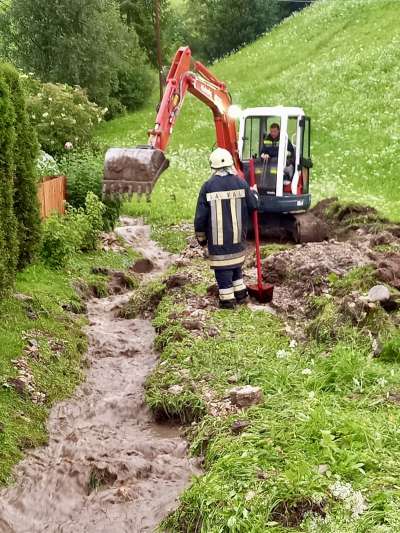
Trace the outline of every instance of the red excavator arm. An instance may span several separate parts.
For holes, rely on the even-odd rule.
[[[190,47],[180,47],[176,54],[168,74],[166,88],[157,114],[155,127],[149,131],[149,138],[148,145],[131,148],[111,148],[106,152],[104,175],[104,194],[122,194],[143,193],[150,194],[159,175],[167,168],[169,163],[164,155],[178,115],[188,91],[198,98],[210,108],[213,114],[216,132],[216,142],[219,147],[227,149],[232,155],[237,173],[243,177],[238,151],[236,127],[235,120],[230,118],[228,114],[228,109],[231,104],[231,98],[225,84],[217,79],[206,67],[199,62],[192,63]]]
[[[231,98],[225,84],[217,79],[203,64],[197,61],[193,65],[190,47],[180,47],[176,54],[168,74],[165,92],[159,108],[154,129],[149,131],[149,144],[154,148],[158,148],[165,151],[167,147],[173,128],[187,92],[191,93],[204,103],[209,106],[213,114],[216,132],[216,140],[219,147],[227,149],[232,155],[237,169],[240,173],[240,162],[238,154],[237,137],[235,120],[229,118],[227,111],[231,103]]]

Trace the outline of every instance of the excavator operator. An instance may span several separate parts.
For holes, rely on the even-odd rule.
[[[245,246],[248,217],[258,206],[258,196],[256,187],[251,189],[245,180],[236,175],[232,155],[227,149],[218,148],[210,155],[210,165],[213,173],[209,180],[203,184],[199,194],[194,223],[196,238],[201,246],[208,246],[210,268],[214,271],[219,290],[219,303],[221,308],[233,309],[236,303],[243,303],[248,295],[241,268],[245,258]]]
[[[272,123],[270,127],[270,132],[265,138],[263,144],[260,154],[261,158],[265,159],[276,158],[278,157],[280,140],[280,125],[277,123]],[[296,159],[295,158],[295,151],[293,145],[289,139],[287,149],[291,156],[292,160]]]

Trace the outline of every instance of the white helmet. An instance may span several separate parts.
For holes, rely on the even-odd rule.
[[[211,153],[209,161],[210,161],[210,165],[212,169],[219,169],[227,167],[228,168],[233,166],[234,162],[231,154],[228,150],[221,148],[217,148]]]

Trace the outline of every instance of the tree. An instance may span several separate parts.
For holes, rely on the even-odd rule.
[[[120,10],[123,19],[129,27],[134,28],[139,38],[139,44],[145,51],[152,65],[157,68],[157,50],[155,28],[155,4],[154,0],[119,0]],[[168,0],[160,0],[161,25],[163,35],[167,29],[171,15]],[[168,52],[168,40],[163,38],[163,56]]]
[[[254,40],[277,22],[279,18],[279,9],[275,0],[249,0],[245,2],[238,0],[205,0],[199,3],[194,0],[189,0],[189,6],[193,22],[192,27],[196,28],[195,39],[193,45],[195,51],[199,50],[199,54],[209,59],[214,60],[238,48],[244,44]]]
[[[121,19],[117,0],[38,0],[14,0],[10,8],[1,17],[0,30],[4,37],[3,41],[8,43],[3,52],[20,67],[28,71],[32,71],[44,81],[67,83],[71,85],[79,85],[87,89],[89,98],[102,106],[106,106],[111,94],[118,92],[120,75],[130,70],[140,69],[146,77],[147,86],[141,93],[140,104],[148,94],[147,89],[151,80],[144,52],[140,48],[134,28],[128,28]],[[143,85],[143,79],[139,82]]]
[[[15,120],[14,126],[15,132],[15,143],[13,153],[14,177],[14,212],[17,218],[17,230],[19,242],[18,268],[21,269],[28,265],[35,257],[40,243],[41,229],[39,206],[37,195],[37,182],[35,164],[38,153],[38,144],[36,134],[29,120],[26,105],[26,99],[21,84],[18,72],[10,65],[0,63],[0,73],[8,85],[11,96],[11,102],[14,108]]]
[[[18,256],[17,223],[13,207],[13,173],[14,169],[13,160],[13,155],[15,147],[15,116],[8,85],[0,71],[0,296],[4,296],[13,286]]]
[[[196,0],[187,0],[186,29],[187,40],[196,55],[206,60],[215,60],[230,52],[239,48],[245,44],[251,42],[271,28],[287,14],[287,8],[275,0],[248,0],[244,2],[240,0],[204,0],[200,3]]]

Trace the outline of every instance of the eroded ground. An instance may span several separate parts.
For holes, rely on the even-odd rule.
[[[15,471],[16,483],[0,492],[0,530],[5,533],[74,532],[131,532],[153,531],[162,518],[175,506],[177,497],[188,484],[197,467],[186,456],[186,444],[174,427],[156,424],[143,399],[143,383],[157,361],[157,356],[153,347],[155,332],[149,320],[118,318],[118,310],[129,298],[130,292],[92,300],[87,303],[89,323],[87,330],[90,345],[87,357],[88,369],[86,379],[71,399],[58,404],[52,409],[49,422],[49,446],[30,451]],[[174,258],[160,250],[149,238],[150,230],[136,221],[124,219],[124,226],[116,230],[151,262],[151,272],[142,275],[148,280],[163,273]]]

